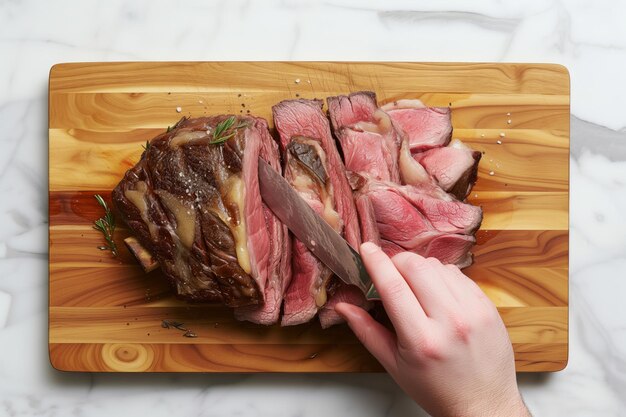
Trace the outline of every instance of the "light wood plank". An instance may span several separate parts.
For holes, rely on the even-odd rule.
[[[259,346],[239,345],[133,344],[101,344],[55,343],[50,345],[52,365],[58,370],[67,371],[112,372],[301,372],[314,373],[337,372],[381,372],[384,368],[361,346],[356,344],[354,350],[338,350],[335,345],[265,345]],[[546,372],[562,370],[567,364],[567,343],[514,343],[513,347],[516,352],[516,370],[523,372]],[[275,351],[280,351],[281,359],[276,358]]]
[[[183,344],[222,344],[226,343],[247,344],[307,344],[311,343],[353,345],[359,343],[353,334],[347,330],[347,324],[323,330],[316,321],[303,325],[290,327],[270,326],[260,326],[235,320],[230,309],[218,306],[197,306],[173,307],[52,307],[50,311],[51,322],[50,331],[50,342],[55,343],[109,343],[160,343]],[[512,342],[541,343],[562,343],[567,341],[567,307],[500,307],[499,311],[507,327]],[[183,323],[197,334],[198,338],[185,338],[178,329],[166,329],[161,326],[162,320],[175,320]]]
[[[405,63],[381,62],[359,63],[325,62],[172,62],[168,63],[152,62],[114,62],[110,63],[66,63],[53,66],[50,72],[50,90],[56,92],[192,92],[231,91],[234,87],[254,91],[293,89],[297,85],[294,80],[301,79],[303,84],[310,80],[310,89],[325,91],[329,86],[344,91],[354,91],[365,88],[397,93],[416,90],[446,92],[472,92],[506,94],[516,93],[569,95],[569,73],[565,67],[552,64],[433,63]]]
[[[162,129],[174,123],[183,115],[194,117],[219,113],[244,114],[249,112],[265,119],[272,125],[271,106],[286,98],[321,98],[341,94],[346,90],[310,91],[293,92],[281,90],[273,92],[239,92],[235,91],[204,93],[59,93],[50,95],[50,127],[62,129],[67,127],[101,132],[114,131],[129,127],[137,129],[153,128]],[[508,101],[501,95],[477,94],[435,94],[406,91],[401,94],[391,95],[383,94],[378,98],[381,103],[407,98],[422,98],[425,103],[432,106],[451,106],[453,110],[453,125],[458,129],[472,128],[491,129],[543,129],[546,125],[553,129],[567,130],[569,123],[569,105],[567,96],[546,96],[537,94],[510,96]],[[182,113],[176,112],[179,106]]]

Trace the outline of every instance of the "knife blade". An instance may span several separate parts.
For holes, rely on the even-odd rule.
[[[379,297],[365,268],[360,254],[353,248],[321,217],[316,213],[279,173],[263,160],[259,158],[258,163],[258,169],[260,192],[263,201],[300,241],[326,266],[345,283],[356,286],[362,290],[367,299],[378,299]]]

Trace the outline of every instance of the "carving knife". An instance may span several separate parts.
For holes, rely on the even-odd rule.
[[[326,266],[345,283],[356,286],[362,290],[367,299],[378,299],[379,297],[365,268],[360,254],[353,248],[322,218],[318,215],[281,175],[263,160],[259,158],[258,165],[260,192],[263,201],[300,241]]]

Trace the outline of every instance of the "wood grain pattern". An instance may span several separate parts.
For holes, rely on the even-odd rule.
[[[483,153],[478,180],[469,201],[483,206],[485,217],[474,252],[475,263],[465,270],[497,305],[512,339],[518,371],[555,371],[567,364],[568,327],[569,74],[559,65],[529,64],[259,62],[215,62],[149,63],[59,64],[50,71],[49,112],[50,308],[49,335],[50,359],[56,369],[85,371],[142,372],[366,372],[383,370],[376,360],[361,346],[345,325],[322,330],[317,322],[291,328],[267,327],[235,321],[229,308],[205,304],[189,305],[175,298],[158,270],[146,275],[124,249],[118,259],[97,249],[103,239],[90,225],[102,213],[92,196],[97,192],[108,199],[112,188],[140,156],[143,144],[185,115],[196,116],[214,113],[252,113],[270,119],[270,106],[285,98],[327,96],[365,89],[376,91],[381,102],[416,97],[431,105],[452,107],[454,135]],[[162,319],[182,321],[199,336],[184,338],[179,330],[161,328]],[[129,232],[122,224],[114,236],[119,246]]]

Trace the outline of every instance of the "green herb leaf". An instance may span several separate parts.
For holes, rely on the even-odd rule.
[[[235,135],[237,130],[248,126],[248,123],[243,122],[235,126],[234,125],[236,120],[236,116],[232,116],[217,124],[217,125],[213,131],[213,139],[209,144],[219,144],[223,143]]]
[[[105,210],[104,216],[98,219],[94,222],[93,228],[101,232],[105,238],[106,244],[105,248],[111,251],[114,257],[118,255],[117,248],[116,244],[113,239],[115,228],[115,220],[112,212],[103,198],[99,195],[95,195],[94,197],[102,208]]]
[[[148,141],[147,140],[145,145],[142,145],[142,147],[144,150],[148,150],[150,147],[150,142]]]
[[[168,133],[177,128],[184,122],[189,119],[188,118],[187,116],[183,116],[172,126],[168,126],[166,130],[166,133]]]

